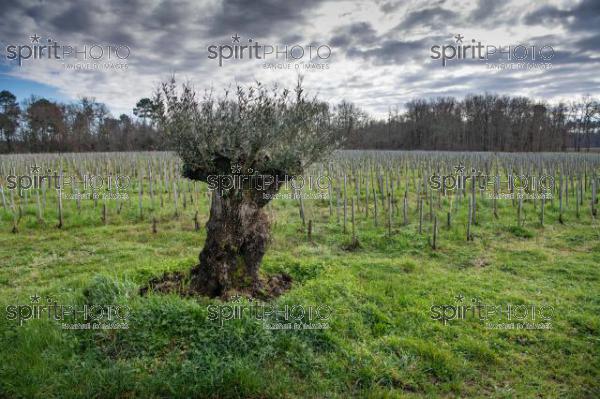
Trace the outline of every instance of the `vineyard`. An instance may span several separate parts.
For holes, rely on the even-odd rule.
[[[220,323],[211,321],[206,307],[249,302],[249,298],[223,300],[155,293],[139,296],[140,287],[165,272],[185,274],[195,262],[205,237],[211,197],[217,193],[206,184],[182,178],[179,157],[170,153],[108,153],[0,155],[0,289],[2,306],[31,303],[30,296],[51,297],[64,303],[106,302],[127,304],[132,310],[128,329],[99,331],[65,330],[54,320],[0,321],[0,389],[10,397],[133,397],[205,396],[210,397],[359,397],[430,396],[532,397],[543,386],[548,397],[598,397],[598,371],[600,230],[597,222],[600,154],[546,153],[480,153],[376,151],[338,151],[329,163],[312,166],[304,176],[294,176],[266,207],[274,229],[261,271],[266,275],[283,272],[292,276],[292,288],[272,301],[276,305],[326,305],[332,310],[328,328],[296,331],[270,330],[248,315]],[[433,307],[464,303],[544,305],[554,309],[548,328],[493,328],[474,317],[436,319]],[[214,178],[217,184],[235,184],[234,176],[252,176],[252,171],[232,168],[232,175]]]
[[[337,225],[354,240],[360,230],[370,224],[391,236],[397,231],[416,227],[420,234],[438,232],[444,223],[449,230],[453,224],[464,230],[465,239],[472,240],[478,224],[497,224],[500,211],[516,227],[542,228],[545,223],[569,222],[594,224],[597,212],[600,157],[596,154],[514,154],[375,151],[342,151],[328,164],[314,167],[304,176],[290,176],[284,187],[288,192],[279,196],[293,201],[284,207],[297,206],[299,220],[308,232],[308,225]],[[159,222],[171,218],[188,219],[198,231],[201,219],[209,213],[208,199],[215,188],[181,177],[179,159],[171,153],[91,153],[87,154],[2,156],[0,167],[3,220],[10,224],[14,233],[18,233],[20,224],[29,229],[66,228],[79,226],[83,220],[90,225],[133,223],[152,223],[154,230]],[[214,183],[235,185],[234,176],[253,175],[247,171],[233,170],[231,176],[215,176]],[[270,204],[272,212],[276,212],[281,204]]]

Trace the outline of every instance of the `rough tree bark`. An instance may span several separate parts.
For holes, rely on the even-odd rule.
[[[210,215],[206,226],[207,234],[205,245],[199,256],[200,263],[191,270],[191,288],[195,291],[213,297],[220,296],[227,293],[230,289],[249,291],[255,293],[260,291],[259,267],[266,250],[269,238],[270,226],[269,220],[264,208],[266,202],[256,199],[257,193],[249,192],[239,192],[222,195],[215,191],[212,196]]]
[[[218,189],[213,191],[209,219],[206,225],[207,236],[204,247],[199,256],[199,264],[192,268],[190,286],[191,290],[211,297],[226,296],[232,291],[249,293],[254,296],[261,293],[262,286],[259,274],[259,268],[270,238],[270,221],[264,208],[278,191],[285,176],[284,171],[270,170],[259,180],[260,190],[252,185],[222,191]],[[185,164],[183,173],[185,177],[206,181],[208,176],[204,170],[190,168]],[[219,159],[221,171],[231,169],[229,160]]]

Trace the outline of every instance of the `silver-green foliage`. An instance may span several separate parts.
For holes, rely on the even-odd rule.
[[[239,166],[243,173],[273,175],[299,175],[310,165],[321,160],[341,145],[344,137],[356,122],[357,112],[351,104],[343,103],[336,107],[306,96],[300,82],[293,91],[276,88],[268,89],[259,83],[245,88],[238,85],[233,93],[227,91],[218,99],[209,90],[200,98],[190,85],[184,85],[178,90],[175,79],[163,84],[156,97],[159,125],[172,140],[176,151],[183,160],[184,176],[205,181],[209,175],[227,173],[235,166]]]

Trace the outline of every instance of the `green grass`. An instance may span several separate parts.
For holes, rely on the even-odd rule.
[[[271,205],[274,216],[273,239],[261,269],[266,273],[287,272],[294,277],[294,287],[271,305],[328,306],[332,311],[327,330],[269,330],[249,315],[219,323],[209,320],[208,306],[226,305],[215,300],[152,294],[141,298],[136,290],[150,278],[166,271],[186,271],[196,263],[205,233],[193,230],[193,214],[198,205],[202,225],[207,217],[206,197],[201,195],[201,203],[190,204],[174,218],[172,209],[156,207],[158,234],[152,234],[150,214],[139,220],[136,197],[118,214],[110,202],[108,225],[102,225],[99,208],[85,200],[79,213],[73,202],[65,202],[65,228],[56,230],[53,202],[48,205],[45,225],[39,224],[31,201],[19,225],[19,234],[11,234],[12,216],[0,208],[0,302],[4,313],[0,319],[0,398],[136,397],[297,398],[310,397],[390,397],[595,398],[600,396],[600,237],[597,225],[583,208],[579,219],[570,208],[564,213],[565,225],[558,224],[557,206],[548,204],[545,227],[541,227],[530,203],[525,204],[525,226],[515,226],[516,210],[509,201],[499,201],[499,220],[494,219],[489,202],[479,204],[478,224],[473,226],[474,242],[465,241],[465,205],[453,214],[453,227],[445,227],[446,200],[442,202],[437,251],[429,246],[430,221],[426,214],[423,235],[417,234],[417,214],[411,199],[410,224],[402,227],[400,214],[395,215],[390,238],[382,214],[377,228],[359,212],[357,227],[360,248],[349,252],[343,248],[350,242],[350,224],[347,234],[329,213],[327,201],[306,202],[307,214],[315,223],[312,242],[306,238],[295,202],[280,200]],[[29,304],[33,294],[53,298],[62,304],[126,304],[131,310],[128,330],[62,330],[60,323],[43,318],[27,321],[21,326],[5,317],[8,304]],[[486,329],[485,323],[473,317],[444,323],[432,319],[432,304],[458,304],[457,295],[495,305],[517,304],[554,306],[550,330]]]

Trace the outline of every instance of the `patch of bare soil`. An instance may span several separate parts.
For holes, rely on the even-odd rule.
[[[354,238],[347,244],[342,247],[343,249],[344,250],[348,252],[353,252],[359,250],[361,247],[361,245],[358,239]]]
[[[292,288],[292,278],[287,272],[266,277],[261,277],[260,282],[260,287],[257,289],[231,289],[219,297],[223,300],[242,297],[258,299],[266,301],[271,300],[278,297],[287,291]],[[150,279],[147,284],[141,287],[139,291],[140,295],[144,296],[151,292],[164,294],[175,293],[183,297],[199,297],[204,295],[190,289],[189,280],[189,274],[181,272],[166,272],[161,276]]]
[[[488,260],[484,258],[476,258],[471,261],[472,266],[479,268],[485,267],[489,265],[490,264],[489,260]]]
[[[189,296],[189,291],[188,286],[189,280],[189,276],[181,272],[165,272],[161,277],[154,277],[148,281],[148,283],[139,290],[141,296],[145,296],[150,291],[157,293],[161,293],[165,294],[170,293],[177,293],[182,296]]]

